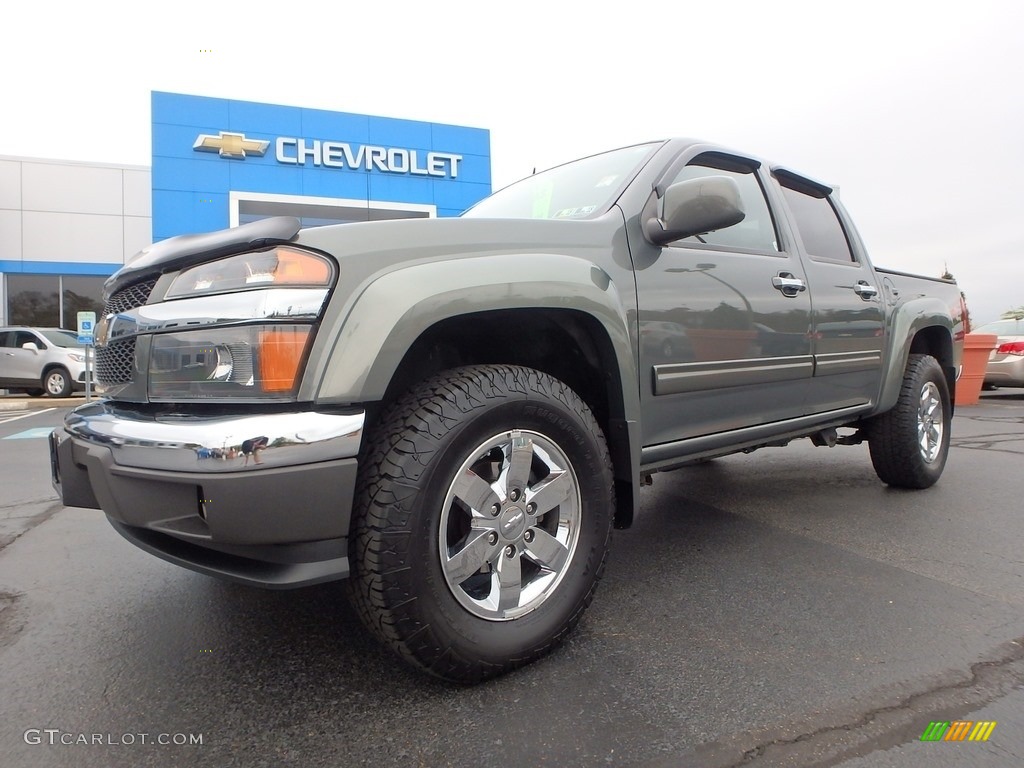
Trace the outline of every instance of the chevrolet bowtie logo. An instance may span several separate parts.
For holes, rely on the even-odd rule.
[[[269,141],[248,139],[243,134],[221,131],[217,136],[206,134],[199,135],[193,146],[194,151],[218,152],[221,157],[237,159],[245,159],[248,153],[258,157],[263,156],[269,145]]]

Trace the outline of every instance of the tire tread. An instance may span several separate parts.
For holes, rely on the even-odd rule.
[[[539,658],[559,643],[578,621],[590,602],[605,565],[612,528],[608,524],[591,588],[557,634],[522,655],[499,664],[461,656],[452,648],[438,648],[431,641],[430,625],[422,623],[410,610],[417,598],[403,591],[402,580],[393,577],[409,568],[403,564],[408,551],[414,502],[428,481],[430,462],[443,436],[464,424],[492,401],[512,393],[529,398],[533,392],[544,393],[575,413],[598,439],[601,462],[606,471],[609,505],[615,504],[610,457],[599,426],[584,402],[568,386],[544,373],[511,365],[469,366],[442,373],[421,383],[388,407],[366,437],[360,461],[350,542],[351,575],[347,586],[355,610],[370,632],[410,663],[440,677],[468,684],[492,677]]]
[[[943,469],[948,449],[950,424],[950,406],[947,386],[937,360],[930,355],[914,353],[909,356],[896,405],[889,411],[874,418],[870,426],[869,449],[873,466],[879,478],[888,485],[905,488],[920,489],[929,487],[936,482]],[[943,399],[944,419],[943,449],[937,464],[929,465],[923,461],[916,441],[918,401],[922,385],[928,380],[936,381]]]

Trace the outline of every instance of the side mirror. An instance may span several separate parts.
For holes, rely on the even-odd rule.
[[[35,352],[39,352],[39,348],[35,342],[26,342],[21,345],[21,348]]]
[[[713,176],[693,179],[672,184],[665,191],[663,201],[663,219],[653,217],[646,222],[646,233],[651,242],[657,245],[664,245],[673,241],[729,227],[741,222],[745,216],[738,186],[733,179],[723,176]]]

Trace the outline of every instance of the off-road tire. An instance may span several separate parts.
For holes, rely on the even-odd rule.
[[[948,454],[952,411],[947,382],[939,364],[933,356],[922,354],[910,354],[897,403],[891,410],[874,418],[868,430],[870,455],[878,477],[889,485],[902,488],[923,489],[932,486],[941,476]],[[940,433],[935,437],[935,426],[939,427]]]
[[[528,368],[501,365],[465,367],[445,372],[423,382],[391,405],[368,435],[362,450],[350,541],[350,595],[356,611],[369,629],[409,663],[441,678],[460,683],[475,683],[531,662],[552,650],[580,620],[602,573],[610,540],[614,506],[612,470],[605,439],[589,408],[568,386],[548,375]],[[578,490],[573,505],[577,534],[571,553],[537,607],[523,606],[521,615],[484,618],[475,614],[483,611],[460,593],[443,561],[442,522],[455,516],[456,504],[445,504],[471,461],[486,461],[502,467],[501,452],[495,448],[482,459],[473,457],[482,444],[506,433],[518,437],[510,445],[528,445],[530,478],[537,476],[538,458],[533,446],[543,443],[567,459]],[[521,551],[524,586],[528,570],[536,567],[527,557],[528,544]],[[499,579],[497,568],[488,576],[486,564],[469,579]],[[569,501],[561,501],[552,510],[557,521]],[[541,542],[539,528],[524,540]],[[507,482],[511,484],[513,461],[507,462]],[[485,521],[487,513],[473,516],[474,523]],[[523,524],[510,515],[509,528]],[[501,504],[516,500],[511,490]]]

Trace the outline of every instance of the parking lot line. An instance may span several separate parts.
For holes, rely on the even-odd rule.
[[[11,422],[17,420],[31,416],[46,413],[55,410],[55,408],[46,408],[48,409],[35,410],[15,416],[0,418],[0,424]]]

